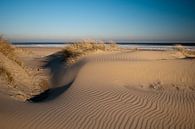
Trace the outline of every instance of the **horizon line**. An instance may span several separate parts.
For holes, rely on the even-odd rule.
[[[110,41],[102,40],[93,40],[95,41],[99,42],[97,41],[103,41],[105,43],[110,43],[111,41],[115,43],[179,43],[177,44],[182,43],[195,43],[195,41],[165,41],[167,40],[163,41],[146,41],[148,40],[144,41],[137,41],[139,40],[135,41],[118,41],[108,40]],[[83,41],[83,40],[68,41],[59,41],[55,40],[57,41],[10,41],[10,42],[15,44],[16,42],[16,44],[19,43],[73,43]]]

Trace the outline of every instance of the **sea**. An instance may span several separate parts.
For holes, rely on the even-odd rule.
[[[195,43],[125,43],[119,42],[115,44],[119,45],[122,48],[129,48],[133,49],[135,48],[139,49],[156,50],[162,50],[173,49],[174,47],[174,46],[178,45],[182,45],[184,48],[189,49],[195,49]],[[65,47],[71,44],[74,44],[70,42],[63,43],[61,42],[21,42],[23,43],[19,42],[15,42],[13,43],[12,44],[18,47],[50,47],[48,48],[57,47]]]

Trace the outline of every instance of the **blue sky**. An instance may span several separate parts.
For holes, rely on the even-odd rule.
[[[110,40],[119,41],[185,41],[195,41],[195,0],[0,0],[0,33],[10,40],[15,41],[71,41],[85,39]]]

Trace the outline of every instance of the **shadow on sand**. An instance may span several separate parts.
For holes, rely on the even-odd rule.
[[[27,100],[30,102],[35,102],[33,103],[41,102],[45,102],[50,101],[56,98],[66,91],[71,85],[74,81],[73,79],[70,83],[69,83],[65,85],[61,86],[59,86],[61,81],[63,78],[65,74],[66,70],[65,66],[66,60],[62,52],[59,52],[48,56],[43,60],[44,64],[43,64],[42,68],[47,69],[50,71],[51,76],[50,78],[51,88],[50,88],[42,93],[33,97]]]
[[[41,102],[45,102],[53,100],[58,97],[67,90],[68,90],[74,81],[70,82],[69,84],[59,87],[49,89],[40,94],[33,97],[28,100],[30,102],[37,103]]]
[[[65,63],[66,65],[67,60],[64,56],[62,52],[58,52],[58,53],[53,54],[46,57],[44,61],[45,62],[43,66],[41,66],[45,69],[48,69],[50,72],[51,76],[51,80],[50,80],[52,87],[55,87],[61,85],[59,84],[62,79],[63,76],[64,78],[63,74],[64,75],[66,71]]]

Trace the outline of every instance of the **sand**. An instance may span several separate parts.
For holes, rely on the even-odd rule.
[[[34,102],[25,102],[25,103],[14,100],[9,97],[0,94],[0,127],[3,129],[169,129],[167,128],[174,129],[195,129],[195,59],[186,59],[179,53],[175,51],[140,51],[109,52],[107,53],[95,54],[83,57],[76,63],[67,67],[61,62],[59,57],[54,60],[49,57],[44,57],[46,52],[38,53],[39,59],[34,58],[34,64],[39,64],[41,59],[45,62],[45,68],[49,72],[50,78],[50,90],[41,95],[30,100]],[[56,51],[55,49],[52,53]]]

